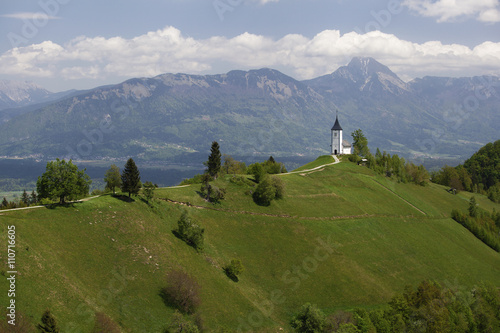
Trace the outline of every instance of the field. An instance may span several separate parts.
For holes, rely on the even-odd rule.
[[[397,292],[401,292],[407,284],[414,286],[424,279],[432,279],[447,287],[468,289],[484,281],[500,287],[500,254],[490,249],[449,217],[452,208],[466,211],[471,193],[449,194],[443,186],[429,184],[424,187],[393,182],[364,167],[345,162],[309,172],[304,170],[334,161],[322,158],[299,169],[300,173],[280,176],[286,185],[286,196],[267,207],[257,206],[249,193],[251,186],[233,181],[227,176],[215,182],[227,190],[226,200],[216,205],[207,202],[198,195],[200,185],[156,190],[154,204],[148,205],[140,196],[131,202],[108,195],[66,207],[44,208],[0,213],[2,231],[0,244],[7,244],[7,226],[15,224],[17,245],[16,267],[18,271],[16,301],[18,311],[37,323],[45,309],[50,309],[65,332],[90,332],[96,311],[105,312],[128,332],[163,332],[175,311],[160,298],[160,289],[166,285],[166,273],[173,269],[182,269],[194,277],[201,286],[201,304],[199,312],[208,331],[224,327],[234,332],[238,328],[260,332],[290,331],[289,320],[302,304],[309,302],[316,304],[326,313],[357,308],[381,308]],[[205,250],[200,254],[173,235],[172,231],[184,209],[205,228]],[[245,269],[237,283],[227,278],[221,268],[234,258],[241,259]],[[477,196],[479,207],[486,210],[500,209],[485,197]],[[7,280],[0,280],[0,302],[7,305]],[[6,262],[6,251],[1,251],[2,262]]]

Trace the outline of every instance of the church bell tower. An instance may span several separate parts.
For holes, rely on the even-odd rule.
[[[335,123],[331,130],[331,154],[334,155],[339,155],[343,154],[343,147],[342,128],[339,123],[338,118],[338,113],[337,111],[336,119]]]

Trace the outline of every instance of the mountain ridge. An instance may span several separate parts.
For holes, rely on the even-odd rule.
[[[359,57],[330,74],[310,80],[299,81],[274,69],[266,68],[246,71],[236,70],[214,75],[164,74],[151,78],[132,78],[121,83],[73,93],[41,107],[7,119],[0,127],[0,156],[38,156],[44,158],[63,157],[84,144],[90,147],[90,154],[74,153],[72,158],[89,159],[113,158],[124,155],[149,160],[171,160],[191,152],[206,152],[206,141],[221,140],[230,154],[243,155],[316,155],[328,152],[329,129],[333,123],[336,110],[340,110],[341,120],[346,136],[355,129],[362,128],[372,147],[414,158],[448,156],[459,158],[468,156],[481,145],[496,139],[496,127],[500,126],[496,88],[500,79],[492,76],[458,79],[425,77],[406,83],[387,67],[374,59]],[[473,113],[468,111],[467,123],[460,117],[451,115],[454,104],[463,104],[465,94],[475,98],[477,91],[486,91],[477,101],[478,109]],[[112,122],[113,134],[94,142],[84,134],[99,130],[101,122]]]

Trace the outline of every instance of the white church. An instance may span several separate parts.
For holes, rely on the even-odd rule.
[[[343,130],[339,123],[338,118],[338,114],[337,112],[336,120],[334,125],[331,130],[331,154],[336,155],[351,154],[351,144],[347,141],[343,139]]]

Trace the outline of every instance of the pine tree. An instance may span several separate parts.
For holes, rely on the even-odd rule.
[[[36,204],[38,202],[38,198],[36,192],[33,190],[31,194],[31,204]]]
[[[1,207],[3,208],[7,208],[9,204],[9,203],[6,198],[7,197],[3,197],[3,202],[2,200]]]
[[[113,163],[108,171],[107,169],[104,180],[106,183],[106,188],[108,188],[113,191],[113,194],[115,194],[115,187],[120,187],[121,185],[120,171],[118,167],[114,164]]]
[[[219,144],[215,141],[213,141],[212,144],[211,149],[211,153],[206,164],[208,168],[207,172],[211,177],[216,178],[221,168],[221,155],[219,147]]]
[[[476,217],[478,216],[478,212],[477,203],[475,197],[471,197],[469,204],[469,215],[472,217]]]
[[[38,324],[37,327],[38,331],[42,333],[59,333],[59,329],[57,325],[57,323],[55,319],[50,312],[50,310],[46,310],[42,316],[41,320],[42,324]]]
[[[29,196],[26,191],[27,190],[24,190],[21,198],[21,201],[27,205],[28,207],[30,203],[30,201]]]
[[[122,185],[121,186],[121,190],[124,192],[128,192],[130,198],[131,194],[137,195],[141,186],[140,175],[139,171],[133,159],[129,158],[125,165],[124,169],[121,176]]]

